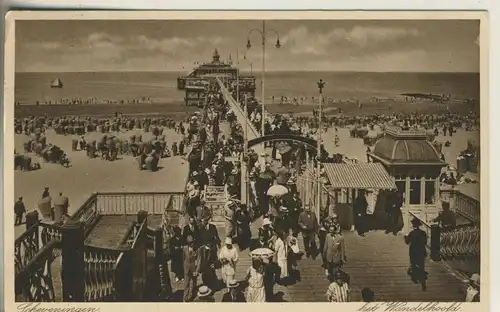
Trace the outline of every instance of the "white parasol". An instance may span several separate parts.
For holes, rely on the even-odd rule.
[[[263,258],[261,259],[268,258],[274,256],[274,251],[268,248],[257,248],[249,253],[249,255],[253,258]]]
[[[270,187],[267,192],[267,195],[273,197],[277,197],[282,196],[288,193],[288,189],[285,187],[281,185],[274,185]]]

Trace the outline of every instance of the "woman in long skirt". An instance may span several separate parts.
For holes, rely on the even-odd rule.
[[[289,276],[288,265],[288,245],[285,241],[284,234],[280,231],[276,240],[275,245],[275,249],[274,247],[276,258],[276,262],[280,269],[280,279],[283,279],[288,277]]]
[[[245,280],[248,281],[249,286],[247,292],[246,299],[247,297],[247,302],[266,302],[266,295],[264,285],[264,267],[263,263],[261,259],[256,258],[252,260],[252,266],[248,268],[247,273]]]
[[[222,265],[221,271],[223,280],[228,288],[230,281],[234,280],[235,273],[236,269],[236,264],[238,260],[238,252],[236,248],[232,244],[232,240],[230,237],[226,237],[225,242],[225,246],[220,249],[219,255],[219,259]]]

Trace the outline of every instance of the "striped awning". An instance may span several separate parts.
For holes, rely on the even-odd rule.
[[[342,163],[325,163],[324,165],[331,187],[336,188],[368,189],[397,189],[394,180],[380,163],[356,163],[352,164]]]

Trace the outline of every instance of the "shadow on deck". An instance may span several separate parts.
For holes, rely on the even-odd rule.
[[[427,260],[426,264],[429,277],[427,284],[427,291],[422,291],[419,285],[414,284],[406,273],[409,265],[408,248],[404,242],[402,235],[395,236],[386,234],[382,231],[372,231],[362,238],[353,232],[344,232],[345,238],[348,262],[343,269],[350,276],[351,296],[351,301],[362,301],[360,292],[362,288],[369,287],[375,292],[377,301],[404,301],[413,302],[428,301],[449,302],[464,301],[463,286],[459,279],[441,263]],[[329,284],[324,274],[320,258],[308,259],[304,257],[299,263],[300,281],[288,286],[275,285],[274,292],[276,296],[275,301],[286,302],[326,302],[325,294]],[[239,252],[239,260],[236,270],[236,280],[243,279],[247,268],[252,264],[247,250]],[[172,274],[172,288],[182,294],[183,282],[176,283]],[[214,297],[219,303],[225,290],[220,290],[215,293]],[[252,233],[255,238],[258,227],[257,222],[252,225]],[[224,239],[224,228],[218,228],[220,237]],[[301,236],[299,236],[299,247],[304,250]]]
[[[362,237],[353,232],[344,232],[346,245],[347,261],[343,269],[350,277],[351,301],[362,301],[360,291],[365,287],[371,288],[375,293],[376,301],[389,301],[426,302],[430,301],[449,302],[464,300],[463,286],[458,277],[446,269],[444,265],[438,262],[426,261],[426,268],[429,273],[429,278],[427,282],[427,291],[422,291],[419,285],[414,284],[406,273],[409,266],[408,246],[404,243],[402,235],[395,236],[386,234],[382,231],[372,231]],[[328,282],[321,267],[321,259],[317,259],[304,259],[300,261],[299,268],[301,272],[301,281],[288,287],[290,294],[296,302],[307,301],[326,302],[325,292],[328,286]],[[300,237],[299,247],[303,250],[303,244]]]

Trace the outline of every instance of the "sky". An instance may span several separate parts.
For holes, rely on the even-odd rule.
[[[248,35],[252,29],[261,29],[263,21],[251,20],[214,20],[210,21],[190,20],[133,20],[124,21],[67,20],[63,21],[16,21],[16,72],[149,71],[187,71],[195,67],[196,62],[207,62],[211,60],[214,48],[218,49],[222,60],[226,60],[231,56],[234,64],[239,60],[239,66],[243,71],[252,68],[259,71],[262,66],[262,54],[261,37],[257,30]],[[266,55],[266,70],[273,71],[354,71],[377,72],[479,72],[479,20],[317,20],[267,20],[266,25],[267,32]],[[275,45],[278,34],[282,46],[278,49]],[[251,42],[252,48],[246,49],[247,39]]]

